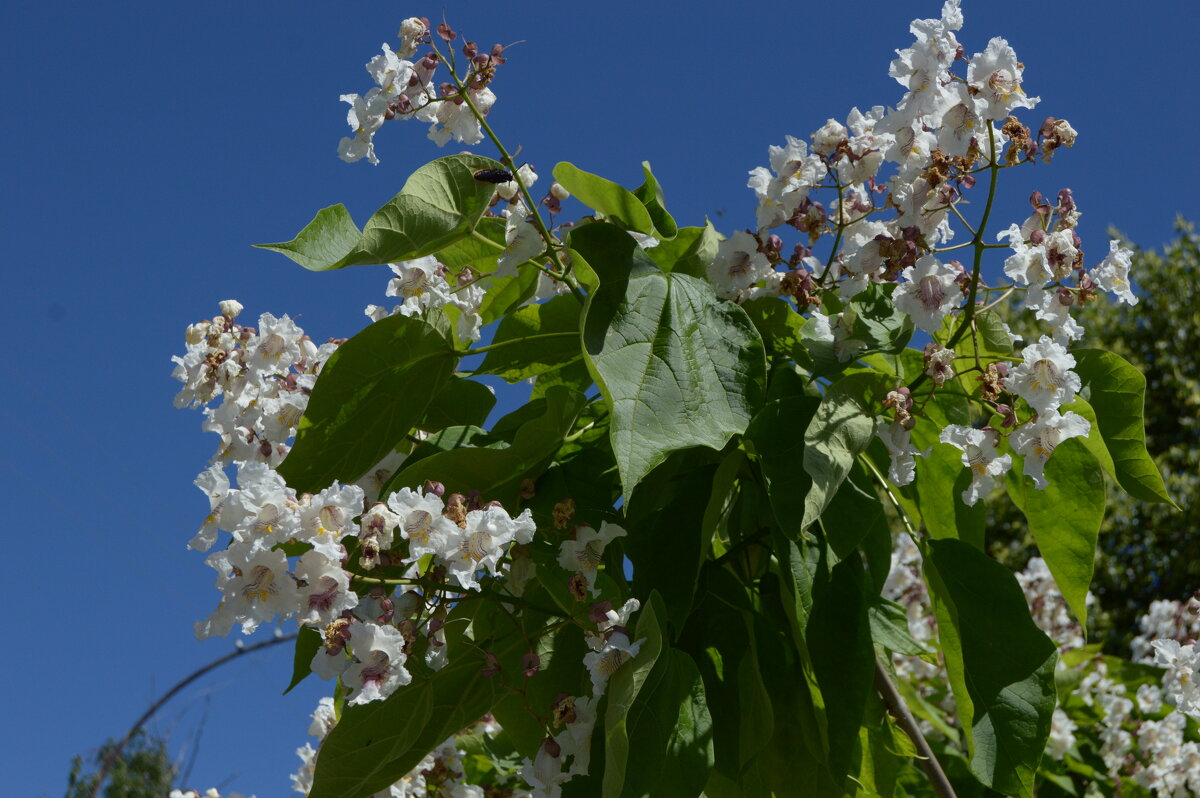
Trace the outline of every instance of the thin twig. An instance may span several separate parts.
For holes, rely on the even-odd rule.
[[[160,708],[190,684],[218,667],[243,655],[250,654],[268,647],[295,640],[298,634],[292,634],[263,641],[250,646],[237,648],[232,652],[205,665],[176,684],[145,711],[137,720],[120,741],[106,755],[97,778],[92,787],[90,798],[96,798],[102,785],[116,763],[121,758],[124,748]]]
[[[921,758],[921,764],[932,784],[935,794],[942,798],[956,798],[954,789],[929,745],[907,705],[888,676],[878,658],[875,658],[875,687],[888,709],[901,728],[913,742]]]

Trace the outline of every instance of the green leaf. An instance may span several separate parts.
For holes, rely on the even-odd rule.
[[[904,349],[911,338],[915,328],[910,316],[897,308],[891,297],[897,287],[894,283],[871,283],[867,290],[856,296],[847,306],[856,314],[850,337],[866,344],[865,352],[879,352],[896,353]]]
[[[987,310],[974,316],[973,323],[979,336],[979,342],[981,346],[981,353],[985,352],[998,355],[1007,355],[1013,352],[1011,340],[1005,329],[1003,321],[995,311]]]
[[[810,368],[814,364],[804,344],[802,331],[806,321],[790,304],[776,297],[760,297],[744,302],[742,306],[760,334],[769,353],[791,359]]]
[[[425,417],[418,426],[427,430],[436,430],[458,426],[482,427],[496,402],[495,394],[483,383],[452,374],[429,405]]]
[[[868,536],[887,530],[888,523],[883,506],[869,476],[862,471],[862,467],[855,468],[853,462],[847,479],[841,484],[821,519],[827,542],[839,559],[845,559]]]
[[[675,237],[677,233],[677,227],[675,221],[666,209],[662,190],[651,170],[649,162],[643,160],[644,183],[632,192],[644,205],[653,223],[656,236],[660,239],[670,239]]]
[[[603,798],[616,798],[622,795],[627,776],[626,769],[631,751],[628,715],[651,676],[665,645],[665,613],[661,598],[656,591],[650,594],[645,606],[641,609],[632,641],[640,641],[640,648],[636,657],[622,666],[610,677],[608,687],[608,703],[604,718],[605,753],[606,757],[603,775]]]
[[[308,270],[322,271],[354,265],[387,263],[414,259],[435,253],[469,236],[494,195],[495,185],[474,179],[474,173],[481,169],[498,169],[502,166],[494,160],[470,154],[459,154],[436,159],[414,172],[396,196],[372,215],[360,235],[344,206],[336,205],[324,209],[289,242],[255,245],[259,248],[280,252]]]
[[[536,379],[530,394],[531,400],[542,397],[551,386],[560,385],[567,387],[580,393],[587,393],[593,384],[593,380],[585,362],[581,359],[573,361],[562,368],[539,375]]]
[[[802,458],[804,451],[804,433],[821,403],[820,398],[807,396],[788,396],[768,403],[755,416],[745,433],[746,439],[752,446],[760,467],[770,503],[780,528],[792,539],[798,539],[803,532],[804,506],[806,497],[812,485],[812,479],[804,470],[794,467]]]
[[[812,611],[806,628],[806,637],[821,695],[824,700],[828,728],[829,766],[835,781],[841,782],[849,771],[859,728],[863,721],[868,697],[873,689],[875,662],[865,589],[865,572],[860,557],[855,553],[833,567],[828,581],[819,580],[814,587]]]
[[[879,597],[868,608],[868,612],[872,639],[874,643],[896,653],[909,656],[918,656],[930,654],[930,650],[912,637],[909,630],[907,612],[903,606],[895,602]]]
[[[460,239],[437,253],[437,260],[455,274],[468,267],[478,274],[490,274],[495,270],[499,256],[504,253],[506,242],[505,220],[500,218],[485,217],[478,220],[474,228],[475,233]]]
[[[566,388],[557,386],[547,392],[543,406],[544,412],[523,422],[515,433],[511,445],[501,448],[484,448],[462,447],[435,453],[401,469],[389,487],[390,491],[405,486],[416,488],[430,480],[442,482],[448,492],[468,493],[478,489],[485,500],[497,500],[510,507],[517,507],[521,482],[527,477],[536,479],[549,465],[584,404],[584,397]]]
[[[342,203],[320,209],[311,221],[289,241],[270,244],[260,244],[255,247],[282,253],[306,269],[320,271],[348,265],[345,261],[355,249],[361,237],[361,232]]]
[[[687,275],[661,272],[619,229],[606,224],[589,224],[571,233],[572,247],[580,251],[600,276],[601,286],[588,296],[583,323],[585,358],[612,412],[611,441],[625,492],[630,494],[642,478],[672,451],[698,445],[720,450],[733,435],[744,432],[760,400],[765,382],[765,355],[760,337],[743,310],[734,304],[718,299],[709,284]]]
[[[647,250],[646,254],[664,271],[686,274],[702,279],[706,279],[707,271],[716,256],[721,236],[707,220],[704,227],[691,227],[679,228],[673,238],[666,240]]]
[[[1103,470],[1115,480],[1117,478],[1115,464],[1100,432],[1099,423],[1094,410],[1086,400],[1077,395],[1073,401],[1060,407],[1060,413],[1075,412],[1089,422],[1090,427],[1088,435],[1077,439],[1091,452]]]
[[[872,439],[874,427],[873,416],[891,386],[890,378],[879,373],[863,372],[847,376],[830,385],[804,434],[803,469],[812,478],[812,485],[805,498],[801,528],[806,528],[823,513],[850,470],[856,456],[865,449]]]
[[[470,725],[492,709],[499,697],[507,693],[500,678],[484,676],[485,652],[493,653],[500,661],[502,672],[520,673],[520,657],[527,647],[525,634],[514,634],[511,622],[502,608],[470,602],[454,611],[446,625],[450,664],[426,677],[415,677],[413,683],[399,688],[385,700],[345,708],[341,718],[322,743],[317,760],[311,798],[362,798],[385,789],[418,764],[421,759],[449,736]],[[526,609],[527,634],[537,635],[537,625],[545,623],[545,616]],[[477,635],[473,641],[465,637],[468,622]]]
[[[954,538],[966,541],[979,549],[983,550],[987,515],[987,502],[979,501],[973,506],[966,506],[961,496],[971,483],[971,472],[962,462],[962,450],[950,444],[941,443],[938,438],[939,429],[947,423],[939,419],[934,423],[922,418],[912,432],[912,441],[917,448],[929,451],[929,456],[917,459],[915,489],[921,516],[930,535],[935,538]]]
[[[553,168],[553,177],[584,205],[602,214],[607,219],[626,229],[649,235],[657,233],[649,211],[639,198],[623,187],[611,181],[580,169],[568,162],[561,162]]]
[[[1046,488],[1038,491],[1030,477],[1022,476],[1023,458],[1014,454],[1014,464],[1007,477],[1008,494],[1024,514],[1039,550],[1072,612],[1086,630],[1087,618],[1087,594],[1092,580],[1098,532],[1104,517],[1106,494],[1101,467],[1082,441],[1069,438],[1057,447],[1045,466]]]
[[[581,303],[574,295],[568,294],[555,297],[549,301],[525,307],[505,317],[499,324],[491,345],[503,345],[486,353],[483,362],[475,373],[496,374],[511,383],[561,368],[582,356],[579,333],[580,329]]]
[[[1076,370],[1084,386],[1081,392],[1094,409],[1101,433],[1114,462],[1117,481],[1128,494],[1143,501],[1167,503],[1179,509],[1167,492],[1160,473],[1145,447],[1143,411],[1146,380],[1142,373],[1114,352],[1090,349],[1072,351],[1076,359]]]
[[[625,526],[629,536],[623,541],[626,553],[633,565],[633,591],[635,595],[647,595],[654,589],[662,596],[666,611],[663,623],[671,621],[678,632],[691,611],[701,565],[707,553],[712,531],[705,528],[706,502],[695,500],[711,492],[717,470],[716,459],[711,452],[684,450],[674,453],[646,476],[639,491],[629,501],[625,508]]]
[[[590,681],[581,663],[588,649],[578,629],[569,625],[533,641],[533,647],[540,660],[540,669],[534,678],[523,679],[522,692],[511,691],[501,697],[491,711],[519,752],[533,760],[546,736],[546,728],[540,720],[529,712],[528,708],[532,707],[547,714],[560,694],[583,695],[590,687]],[[535,593],[530,587],[525,595],[529,600],[549,605],[553,601],[542,589]],[[548,578],[540,568],[537,575],[539,579]]]
[[[277,470],[297,492],[318,492],[336,481],[353,482],[382,459],[423,418],[432,399],[439,393],[457,361],[457,354],[443,333],[421,318],[395,315],[374,323],[341,345],[325,364],[298,427],[294,446]]]
[[[1007,568],[961,540],[929,540],[929,556],[925,559],[927,576],[948,618],[951,637],[942,639],[947,669],[956,688],[960,719],[967,731],[971,770],[984,785],[1004,794],[1031,796],[1036,773],[1049,733],[1052,713],[1056,703],[1054,669],[1057,658],[1057,648],[1033,622],[1023,593],[1015,577]],[[939,617],[939,635],[944,624]]]
[[[487,325],[516,311],[536,292],[539,279],[537,268],[520,268],[513,274],[503,277],[493,277],[491,286],[487,290],[479,310],[483,325]]]
[[[311,672],[311,663],[318,650],[323,645],[323,638],[320,632],[309,626],[301,626],[296,639],[292,679],[283,694],[285,695],[307,677]]]

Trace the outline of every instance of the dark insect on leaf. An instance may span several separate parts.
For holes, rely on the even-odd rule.
[[[509,182],[513,180],[513,176],[510,172],[500,169],[484,169],[475,172],[473,176],[478,181],[496,184]]]

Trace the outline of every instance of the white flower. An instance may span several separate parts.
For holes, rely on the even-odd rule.
[[[1129,277],[1129,272],[1132,265],[1132,251],[1122,247],[1118,241],[1111,240],[1109,253],[1102,262],[1089,273],[1090,277],[1104,290],[1116,295],[1119,301],[1132,305],[1138,303],[1138,297],[1132,293]]]
[[[222,521],[238,543],[248,546],[252,550],[265,550],[294,536],[300,529],[298,506],[292,490],[287,487],[283,477],[267,465],[259,462],[238,463],[238,489],[229,493],[222,511]]]
[[[1077,727],[1061,709],[1056,707],[1053,713],[1050,734],[1047,743],[1046,753],[1054,759],[1059,760],[1075,745],[1075,737],[1074,732]]]
[[[733,235],[719,243],[717,255],[709,266],[707,274],[709,280],[714,286],[719,296],[731,299],[739,299],[773,270],[766,255],[759,251],[758,243],[752,235],[744,231],[737,231]]]
[[[1015,108],[1033,108],[1040,99],[1027,97],[1021,86],[1023,66],[1018,60],[1015,52],[1002,37],[991,38],[986,51],[973,55],[967,74],[967,84],[978,92],[978,96],[986,101],[985,116],[989,119],[1003,119]]]
[[[444,516],[445,505],[441,498],[432,493],[420,494],[408,488],[403,488],[387,498],[387,506],[399,519],[400,536],[408,541],[408,553],[407,562],[415,562],[427,554],[438,554],[444,549],[451,538],[460,534],[454,522]]]
[[[578,527],[575,532],[575,539],[563,541],[560,547],[558,562],[565,569],[582,574],[585,578],[590,593],[594,598],[599,592],[595,586],[597,571],[607,544],[618,537],[623,537],[627,534],[623,527],[603,522],[599,531],[589,526]]]
[[[418,41],[427,33],[428,29],[426,25],[420,18],[412,17],[404,20],[401,24],[398,34],[401,44],[397,55],[402,58],[409,58],[416,53]]]
[[[919,259],[915,265],[905,268],[902,274],[906,281],[897,287],[892,297],[897,308],[911,316],[918,327],[926,332],[933,333],[940,329],[944,318],[959,302],[961,295],[955,283],[958,273],[952,266],[940,263],[930,254]]]
[[[341,486],[336,480],[332,485],[301,504],[301,530],[295,536],[297,540],[310,543],[314,549],[331,560],[340,561],[344,553],[340,540],[348,535],[356,535],[358,528],[353,519],[363,513],[363,490],[356,485]]]
[[[494,275],[499,278],[515,274],[518,266],[527,261],[538,257],[545,249],[545,243],[538,229],[526,219],[527,211],[523,203],[519,203],[509,212],[506,222],[506,246],[503,254],[499,257]]]
[[[1155,651],[1155,659],[1154,664],[1167,669],[1164,679],[1164,688],[1168,700],[1182,712],[1194,716],[1200,715],[1200,655],[1191,644],[1181,646],[1176,640],[1156,640],[1151,643]]]
[[[964,84],[955,82],[944,90],[949,97],[949,106],[936,123],[938,130],[937,136],[938,148],[951,157],[960,157],[966,155],[973,140],[977,142],[977,147],[982,151],[987,152],[987,146],[984,134],[988,128],[985,118],[987,104],[985,100],[972,96]]]
[[[1026,307],[1036,311],[1036,317],[1050,324],[1053,337],[1056,342],[1065,346],[1067,342],[1081,339],[1084,334],[1084,329],[1070,314],[1071,305],[1064,302],[1063,289],[1045,291],[1038,286],[1032,286],[1026,297]]]
[[[382,626],[366,622],[351,625],[350,644],[357,661],[348,667],[343,675],[343,683],[352,690],[348,704],[359,705],[386,698],[398,688],[411,682],[411,676],[404,666],[407,657],[403,652],[404,640],[399,630],[392,626]]]
[[[888,475],[890,481],[897,486],[909,485],[915,477],[915,456],[926,456],[920,450],[910,444],[910,431],[897,422],[890,423],[885,420],[878,420],[874,430],[889,452],[891,459]]]
[[[942,443],[953,445],[963,452],[962,463],[971,470],[972,480],[970,485],[962,494],[962,499],[967,506],[973,506],[982,497],[986,497],[994,487],[996,478],[1005,475],[1011,466],[1011,455],[998,455],[991,434],[984,430],[957,425],[949,425],[940,432],[939,439]]]
[[[465,100],[460,102],[453,99],[447,99],[437,104],[436,121],[431,125],[428,137],[440,146],[444,146],[451,138],[459,142],[469,145],[478,144],[483,138],[482,128]],[[496,98],[490,88],[485,86],[479,89],[469,88],[467,94],[481,115],[486,117]]]
[[[1055,412],[1063,404],[1071,402],[1082,385],[1078,375],[1071,370],[1075,365],[1075,360],[1062,345],[1042,336],[1037,343],[1028,345],[1022,352],[1023,362],[1012,369],[1006,381],[1006,388],[1026,400],[1039,414]]]
[[[1025,243],[1025,233],[1014,224],[997,234],[997,241],[1007,238],[1014,253],[1005,260],[1003,269],[1006,276],[1021,285],[1041,285],[1052,279],[1052,273],[1046,259],[1046,251],[1043,245],[1029,245]]]
[[[196,534],[188,544],[189,548],[200,552],[208,551],[216,541],[221,520],[222,509],[227,495],[230,489],[230,482],[221,465],[212,465],[195,478],[194,484],[207,494],[210,504],[210,511]]]
[[[1136,697],[1138,709],[1142,714],[1151,715],[1159,713],[1162,707],[1162,691],[1154,685],[1145,683],[1138,687]]]
[[[303,333],[286,314],[277,320],[271,313],[265,313],[260,317],[257,344],[250,352],[248,364],[251,368],[267,374],[286,375],[293,364],[300,360],[301,356],[299,343]]]
[[[496,192],[502,200],[510,201],[519,194],[519,185],[516,179],[503,183],[496,185]],[[526,189],[531,189],[539,177],[530,165],[524,164],[517,170],[517,174]]]
[[[228,634],[233,623],[241,622],[243,634],[250,634],[263,622],[271,621],[278,615],[290,615],[299,609],[300,598],[294,581],[288,572],[288,563],[282,551],[259,551],[252,553],[240,548],[230,548],[209,556],[206,562],[218,572],[217,586],[223,594],[222,602],[209,618],[195,625],[196,637],[200,639]]]
[[[299,623],[322,626],[332,622],[344,612],[358,605],[358,597],[349,587],[349,576],[341,567],[340,562],[331,560],[317,551],[309,551],[299,558],[295,572],[296,578],[306,584],[298,587],[300,598]]]
[[[567,757],[573,758],[567,772],[571,775],[587,775],[590,764],[591,735],[595,727],[598,698],[584,696],[573,698],[573,712],[576,719],[567,725],[566,729],[554,738],[561,749],[561,757],[565,761]]]
[[[755,191],[759,201],[757,212],[757,229],[761,231],[775,227],[787,221],[799,205],[808,195],[809,189],[817,184],[826,174],[827,168],[818,155],[808,153],[805,142],[788,135],[786,147],[769,146],[770,171],[762,167],[758,167],[751,171],[748,186]]]
[[[319,739],[323,739],[337,722],[336,712],[333,698],[329,696],[324,696],[319,699],[317,707],[311,715],[312,721],[308,729],[308,734]]]
[[[350,105],[347,115],[347,121],[353,132],[353,137],[343,137],[338,144],[338,157],[349,164],[365,157],[371,164],[378,165],[379,161],[375,153],[373,138],[375,133],[384,121],[388,106],[388,98],[376,89],[372,89],[365,97],[357,94],[342,94],[340,100]]]
[[[442,560],[447,564],[449,575],[453,576],[463,588],[478,589],[477,573],[484,568],[493,576],[498,574],[498,562],[509,545],[520,537],[527,541],[533,537],[529,529],[533,522],[527,510],[516,522],[499,506],[490,506],[480,510],[470,511],[467,515],[465,529],[455,530],[458,534],[452,535],[440,552]]]
[[[417,314],[424,309],[442,307],[450,301],[450,287],[444,278],[439,273],[438,263],[435,257],[431,255],[419,259],[389,264],[390,269],[398,276],[389,281],[386,291],[387,296],[403,297],[403,303],[399,310],[402,315],[409,316]]]
[[[1013,432],[1009,440],[1013,449],[1024,456],[1024,474],[1033,478],[1038,489],[1044,489],[1048,483],[1044,476],[1045,465],[1057,446],[1069,438],[1087,436],[1090,430],[1090,422],[1073,412],[1067,412],[1064,416],[1053,410],[1038,416],[1037,420],[1028,422]]]
[[[639,652],[642,641],[631,643],[625,632],[615,631],[609,635],[607,640],[599,651],[590,652],[584,656],[584,663],[590,674],[593,686],[593,694],[597,699],[604,694],[608,680],[614,672],[627,662],[636,657]]]
[[[562,769],[561,748],[553,741],[548,741],[540,746],[537,754],[532,762],[526,759],[519,774],[533,789],[532,798],[559,798],[562,793],[562,784],[570,780],[571,775]]]

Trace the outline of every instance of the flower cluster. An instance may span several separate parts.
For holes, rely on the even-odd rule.
[[[260,462],[274,466],[283,460],[320,369],[340,343],[332,340],[318,347],[286,314],[279,319],[267,312],[260,316],[257,329],[235,322],[243,307],[235,299],[220,302],[221,315],[189,326],[185,334],[187,353],[171,358],[176,365],[172,375],[184,385],[175,398],[175,407],[200,407],[221,399],[217,407],[204,407],[204,430],[217,433],[222,441],[212,460],[217,463]]]
[[[1003,443],[1023,457],[1023,472],[1044,489],[1046,461],[1062,441],[1089,434],[1087,419],[1061,407],[1073,400],[1081,385],[1066,345],[1082,336],[1082,327],[1070,317],[1070,308],[1093,298],[1098,288],[1113,292],[1122,302],[1136,302],[1129,283],[1130,252],[1113,241],[1106,259],[1087,272],[1076,227],[1081,216],[1071,191],[1063,188],[1053,206],[1035,191],[1031,216],[999,234],[1014,251],[1002,264],[1009,286],[986,287],[981,279],[982,230],[967,244],[951,246],[959,203],[969,199],[980,174],[989,174],[991,193],[1000,169],[1049,159],[1055,148],[1073,145],[1076,134],[1067,122],[1049,117],[1035,135],[1011,113],[1034,108],[1038,101],[1023,90],[1023,66],[1004,38],[993,38],[983,51],[967,57],[955,34],[963,27],[959,0],[947,0],[940,18],[914,21],[911,29],[917,40],[892,62],[890,73],[906,90],[895,108],[852,109],[844,124],[831,118],[805,141],[788,135],[785,147],[770,147],[769,166],[752,169],[748,185],[758,198],[755,230],[737,231],[722,242],[707,274],[720,295],[741,303],[762,296],[788,296],[809,319],[803,335],[810,342],[826,342],[843,364],[860,356],[869,344],[856,334],[859,313],[852,301],[873,285],[889,286],[893,303],[920,330],[934,337],[925,375],[939,388],[955,375],[954,359],[971,357],[983,383],[976,401],[1003,420],[1002,429],[948,427],[939,431],[939,441],[959,448],[973,479],[962,500],[975,505],[1014,464]],[[1024,291],[1026,306],[1050,332],[1026,348],[1014,369],[1003,360],[982,364],[978,349],[969,356],[954,349],[981,306],[976,297]],[[884,403],[893,413],[876,427],[892,458],[890,480],[901,486],[915,478],[915,457],[926,454],[911,444],[910,433],[916,420],[911,395]],[[973,245],[978,256],[971,271],[941,253]],[[790,226],[805,236],[788,258],[777,229]],[[1015,408],[1020,399],[1034,413],[1021,423]],[[823,265],[812,253],[821,241],[830,248]],[[966,65],[965,76],[951,70],[959,62]],[[957,331],[949,334],[946,323],[957,320]]]
[[[372,164],[379,164],[374,147],[374,136],[386,120],[415,119],[430,124],[428,137],[440,146],[453,140],[470,145],[478,144],[484,138],[479,119],[485,117],[497,98],[489,86],[495,76],[496,68],[505,62],[502,45],[495,45],[489,53],[481,53],[475,42],[465,42],[460,50],[469,63],[469,72],[464,80],[453,74],[454,83],[433,84],[443,58],[433,45],[428,19],[411,17],[402,23],[399,33],[399,50],[394,50],[385,42],[381,53],[368,62],[366,69],[376,84],[365,95],[345,94],[340,99],[348,104],[347,121],[353,134],[340,140],[337,153],[344,161],[353,162],[366,158]],[[448,45],[459,35],[443,23],[433,33]],[[421,45],[430,45],[430,50],[414,61],[407,60],[416,55]],[[454,70],[454,54],[451,50],[450,70]]]

